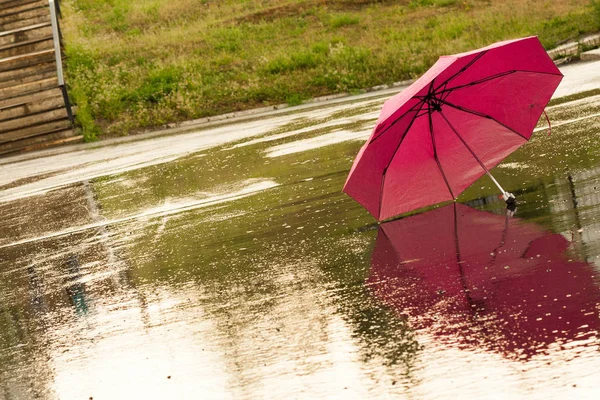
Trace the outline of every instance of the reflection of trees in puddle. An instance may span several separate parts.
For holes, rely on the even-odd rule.
[[[0,300],[6,306],[5,317],[0,326],[0,375],[4,384],[5,398],[55,398],[54,385],[55,373],[52,364],[56,355],[71,351],[80,344],[94,339],[89,333],[88,314],[94,311],[94,302],[110,291],[111,282],[119,287],[125,283],[116,278],[124,264],[114,252],[118,251],[107,228],[85,230],[52,238],[35,239],[54,229],[68,228],[73,223],[91,223],[99,218],[89,187],[86,183],[55,192],[48,196],[30,198],[18,205],[9,203],[1,205],[6,209],[19,210],[23,213],[8,221],[7,227],[19,232],[21,236],[9,236],[10,239],[28,238],[23,243],[5,246],[1,249],[0,272],[3,277],[0,287]]]
[[[54,191],[42,196],[31,197],[25,200],[19,200],[0,204],[0,214],[2,218],[0,222],[0,246],[20,240],[39,236],[49,231],[59,231],[80,224],[84,224],[91,220],[87,207],[83,185],[75,185],[67,188]]]
[[[300,393],[304,396],[332,396],[346,387],[355,395],[366,398],[369,393],[388,392],[392,383],[408,379],[413,358],[418,347],[405,324],[372,303],[362,285],[362,280],[337,282],[331,280],[328,270],[347,266],[348,259],[340,256],[335,264],[318,262],[304,246],[300,254],[278,245],[276,251],[268,251],[259,259],[247,264],[250,270],[238,271],[233,277],[223,276],[217,280],[200,279],[211,299],[208,310],[215,325],[226,362],[230,385],[238,395],[256,397],[282,396]],[[382,380],[387,383],[383,386],[377,384]]]
[[[377,385],[382,373],[388,383],[406,380],[418,346],[402,321],[373,303],[364,289],[365,256],[368,243],[364,236],[372,232],[356,234],[347,231],[346,220],[352,220],[360,227],[364,215],[354,208],[347,212],[323,213],[330,201],[331,182],[314,181],[282,186],[215,211],[186,214],[163,225],[158,221],[142,230],[127,250],[134,274],[146,288],[163,287],[169,291],[195,282],[195,288],[183,296],[201,295],[202,301],[189,307],[204,310],[214,327],[211,335],[197,338],[205,343],[217,343],[230,385],[239,394],[264,393],[267,387],[278,393],[295,388],[301,391],[320,390],[337,394],[336,380],[346,382],[360,392],[358,385],[366,390],[386,391]],[[197,332],[199,321],[192,319],[184,322],[189,332]],[[343,239],[352,235],[352,252]],[[232,212],[241,209],[245,211],[242,218]],[[265,206],[279,203],[283,199],[290,201],[275,207]],[[336,379],[344,370],[348,377]],[[225,220],[218,215],[234,215]],[[303,189],[310,186],[314,191]]]
[[[22,304],[17,304],[2,302],[3,306],[0,310],[0,384],[1,389],[0,399],[16,399],[43,398],[52,393],[51,386],[52,373],[48,363],[47,342],[43,336],[43,332],[47,329],[47,320],[30,321],[34,318],[39,317],[39,309],[43,306],[40,298],[34,294],[30,297],[25,298]]]
[[[598,220],[600,201],[600,166],[569,175],[555,178],[552,189],[552,200],[549,204],[552,213],[553,224],[560,228],[565,236],[572,237],[576,252],[582,255],[586,261],[593,262],[600,269],[600,261],[598,257],[600,253],[600,224]]]
[[[221,187],[238,185],[242,182],[253,179],[273,180],[283,185],[297,180],[314,177],[316,170],[320,173],[330,173],[347,167],[347,160],[340,158],[340,154],[352,154],[356,152],[356,142],[346,141],[353,138],[361,137],[364,133],[357,134],[356,130],[367,132],[372,121],[357,117],[344,120],[333,120],[317,126],[297,127],[278,136],[274,134],[248,137],[237,142],[230,142],[212,149],[201,157],[195,154],[180,158],[175,161],[131,171],[121,174],[116,178],[99,178],[94,181],[95,189],[103,205],[103,214],[108,218],[117,218],[160,204],[169,199],[177,199],[190,197],[203,192],[212,193],[220,191]],[[273,145],[284,145],[299,139],[305,140],[313,138],[311,146],[318,146],[313,151],[274,158],[265,158],[264,153]]]
[[[340,388],[335,385],[347,386],[363,397],[370,393],[389,390],[389,385],[377,386],[380,379],[388,382],[405,381],[410,374],[410,366],[418,346],[404,323],[373,304],[363,286],[363,280],[359,276],[364,274],[364,249],[357,254],[338,244],[340,238],[325,238],[312,234],[316,227],[305,221],[283,225],[280,233],[272,232],[267,243],[237,243],[244,251],[232,251],[224,260],[214,262],[210,268],[221,273],[213,277],[203,276],[200,280],[209,291],[214,309],[211,314],[214,318],[228,362],[232,385],[243,392],[268,394],[270,389],[274,393],[283,394],[296,388],[305,395],[320,393],[334,395]],[[253,226],[253,235],[261,236],[265,230],[277,230],[274,225]],[[288,225],[291,233],[293,239],[283,237]]]
[[[87,303],[85,285],[79,281],[82,277],[79,261],[76,256],[71,256],[67,261],[67,267],[70,276],[66,279],[69,283],[65,288],[77,315],[85,315],[88,311],[88,305]]]

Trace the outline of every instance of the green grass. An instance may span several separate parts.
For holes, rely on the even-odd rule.
[[[325,2],[317,0],[258,1],[239,0],[202,1],[194,0],[63,0],[63,31],[65,37],[67,81],[79,110],[77,119],[87,139],[92,140],[100,136],[123,135],[174,122],[281,103],[298,104],[309,98],[343,92],[355,93],[369,87],[417,77],[433,64],[438,57],[487,45],[499,40],[537,34],[546,48],[554,47],[566,39],[600,29],[600,0],[545,1],[519,0],[492,1],[488,0],[337,0]]]
[[[336,29],[345,26],[354,25],[359,23],[359,17],[357,16],[346,14],[339,14],[341,15],[336,15],[332,16],[331,22],[330,25],[333,29]]]
[[[571,95],[553,99],[547,104],[550,106],[557,105],[593,96],[600,95],[600,89],[594,89],[582,92]]]

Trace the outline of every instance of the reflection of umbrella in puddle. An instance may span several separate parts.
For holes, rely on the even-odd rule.
[[[567,240],[560,235],[551,233],[536,225],[474,209],[455,203],[439,209],[381,225],[372,258],[372,266],[368,280],[375,295],[407,317],[416,329],[425,328],[432,331],[441,339],[471,346],[481,345],[511,357],[526,359],[554,344],[586,339],[597,334],[600,329],[600,321],[596,307],[600,302],[600,295],[592,267],[586,263],[569,260],[565,252],[568,246]]]

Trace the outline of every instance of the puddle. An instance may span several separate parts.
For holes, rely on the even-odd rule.
[[[273,158],[302,152],[347,141],[354,141],[358,140],[363,141],[367,139],[371,133],[371,129],[360,131],[355,132],[351,131],[341,131],[319,136],[314,138],[296,141],[291,143],[274,146],[266,150],[266,157]]]
[[[342,102],[182,135],[0,164],[0,304],[0,399],[25,398],[67,399],[184,398],[438,398],[442,392],[453,398],[531,398],[594,398],[599,388],[598,317],[600,310],[600,106],[597,95],[551,107],[552,136],[540,132],[492,172],[518,199],[517,214],[509,220],[492,182],[483,177],[461,195],[458,217],[440,208],[379,226],[361,206],[340,192],[354,158],[371,129],[373,107],[385,98]]]
[[[34,241],[45,240],[89,230],[101,228],[133,220],[166,217],[205,207],[212,207],[226,202],[239,200],[243,198],[264,190],[270,189],[279,185],[275,182],[271,181],[262,181],[254,182],[250,181],[241,183],[242,189],[230,193],[222,194],[205,195],[200,199],[178,199],[175,201],[166,201],[163,205],[145,210],[137,214],[122,218],[111,220],[104,220],[80,226],[75,226],[65,230],[44,234],[44,235],[5,244],[0,244],[0,249],[8,247],[16,246]],[[89,197],[87,193],[88,201],[95,202],[95,199]]]

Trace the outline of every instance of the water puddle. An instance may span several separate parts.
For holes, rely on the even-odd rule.
[[[371,132],[371,128],[366,130],[358,131],[340,131],[308,139],[296,141],[291,143],[274,146],[266,150],[266,157],[273,158],[302,152],[347,141],[351,141],[358,140],[362,141],[366,140]]]
[[[75,226],[61,231],[49,233],[39,236],[5,244],[0,244],[0,249],[15,246],[32,242],[32,241],[45,240],[77,233],[88,230],[96,229],[118,224],[129,221],[142,219],[166,217],[206,207],[212,207],[226,202],[239,200],[247,196],[253,195],[258,192],[276,187],[278,184],[272,181],[249,181],[241,183],[242,188],[233,192],[222,194],[205,195],[200,199],[178,199],[174,201],[166,201],[163,205],[145,210],[137,214],[117,219],[108,220],[104,220],[80,226]],[[88,202],[96,202],[90,193],[88,194]]]
[[[600,238],[600,101],[597,95],[549,107],[553,128],[549,137],[541,120],[536,136],[492,172],[519,199],[516,214],[509,218],[493,184],[483,177],[461,195],[458,202],[380,225],[359,205],[340,191],[352,162],[372,126],[384,98],[375,96],[248,120],[181,135],[19,161],[0,162],[0,288],[0,399],[27,398],[65,399],[194,398],[443,398],[595,398],[599,386]]]

